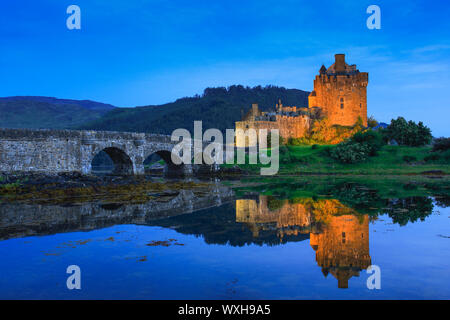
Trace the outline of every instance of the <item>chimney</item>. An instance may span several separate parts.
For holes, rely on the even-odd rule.
[[[345,278],[345,276],[339,276],[338,274],[338,288],[343,289],[347,289],[348,287],[348,279]]]
[[[345,71],[345,54],[335,54],[335,72],[338,73],[344,73]]]
[[[252,104],[252,112],[253,116],[255,116],[259,114],[258,104],[254,104],[256,103]]]

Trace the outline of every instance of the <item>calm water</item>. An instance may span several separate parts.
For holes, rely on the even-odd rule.
[[[332,198],[300,197],[284,199],[254,194],[243,199],[225,197],[215,201],[215,206],[200,210],[191,205],[187,214],[154,207],[92,204],[81,206],[1,205],[0,210],[1,225],[0,232],[0,298],[7,299],[301,299],[450,299],[450,210],[445,201],[431,196],[384,199],[375,208],[373,203],[353,207],[338,197]],[[81,290],[67,290],[66,285],[66,267],[77,264],[81,269]],[[369,276],[365,270],[371,264],[381,268],[381,290],[368,290],[366,283]]]

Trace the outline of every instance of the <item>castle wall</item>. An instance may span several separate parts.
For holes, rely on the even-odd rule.
[[[308,116],[301,116],[293,117],[281,115],[276,115],[276,121],[256,121],[252,120],[244,121],[240,121],[236,122],[236,129],[241,129],[245,131],[249,129],[255,129],[257,133],[257,138],[260,129],[267,129],[269,133],[271,129],[278,129],[281,137],[286,140],[291,137],[296,138],[302,137],[306,135],[310,128],[311,121]],[[236,135],[236,143],[237,147],[249,147],[249,139],[245,136]]]
[[[254,199],[240,199],[236,200],[236,222],[248,224],[253,232],[253,236],[257,237],[260,230],[264,230],[265,226],[274,224],[278,230],[278,234],[281,238],[285,235],[296,235],[300,233],[309,233],[312,221],[312,217],[310,209],[308,206],[300,203],[296,204],[291,204],[285,199],[281,208],[271,211],[268,204],[268,196],[260,195],[258,201]],[[304,228],[306,230],[301,230],[292,227]]]
[[[260,129],[265,129],[269,130],[274,129],[279,129],[277,122],[267,121],[259,121],[249,120],[247,121],[239,121],[235,123],[236,130],[241,129],[246,133],[248,129],[252,129],[256,130],[256,139],[259,139],[258,135]],[[253,141],[251,141],[248,136],[239,134],[236,133],[236,146],[242,148],[256,145],[258,140],[256,140],[256,143],[249,143]]]
[[[309,97],[309,107],[321,107],[323,115],[329,118],[332,124],[347,126],[351,126],[355,124],[360,116],[364,126],[367,126],[367,95],[368,73],[355,73],[344,75],[332,75],[322,74],[315,77],[314,84],[314,90]]]
[[[312,218],[310,210],[306,205],[301,203],[291,204],[285,199],[281,208],[271,211],[268,204],[268,197],[260,194],[258,203],[255,199],[240,199],[236,200],[236,221],[243,223],[276,223],[277,228],[281,228],[293,226],[308,227],[312,224]]]
[[[276,115],[276,121],[279,127],[281,137],[286,140],[291,137],[294,138],[298,138],[302,137],[306,135],[310,128],[310,118],[307,116],[301,116],[293,117],[281,115]]]

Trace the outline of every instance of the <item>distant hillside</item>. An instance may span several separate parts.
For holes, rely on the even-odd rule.
[[[98,102],[89,100],[58,99],[60,98],[40,96],[12,96],[10,97],[0,97],[0,101],[27,101],[42,102],[59,105],[74,105],[82,107],[86,109],[100,111],[109,111],[115,108],[115,106],[108,104]]]
[[[115,108],[113,106],[87,100],[80,101],[74,100],[59,99],[46,97],[7,97],[5,98],[0,98],[0,127],[7,128],[31,128],[35,129],[39,128],[60,129],[73,129],[78,127],[84,123],[99,119],[103,114]]]
[[[205,89],[203,95],[187,98],[182,98],[168,104],[131,108],[116,108],[107,113],[99,119],[82,125],[80,129],[124,131],[146,132],[170,134],[175,128],[185,128],[192,132],[194,120],[203,120],[203,129],[216,128],[223,131],[228,128],[234,128],[234,122],[240,120],[243,112],[247,112],[251,107],[251,103],[258,103],[261,110],[273,109],[280,98],[284,105],[303,107],[307,107],[307,98],[310,92],[294,89],[288,89],[281,87],[270,86],[264,87],[259,86],[251,88],[237,85],[226,88],[222,87]]]

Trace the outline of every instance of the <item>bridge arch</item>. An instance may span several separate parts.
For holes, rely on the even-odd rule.
[[[99,147],[94,150],[91,160],[91,173],[92,171],[92,163],[95,157],[102,151],[106,153],[112,161],[114,165],[114,170],[113,168],[112,174],[125,175],[130,175],[134,174],[134,168],[133,162],[129,155],[125,151],[118,147],[112,146],[107,147],[103,148]]]
[[[170,177],[185,177],[185,165],[181,164],[177,165],[172,160],[172,149],[161,149],[159,150],[147,150],[144,155],[144,159],[143,163],[146,174],[148,171],[149,159],[153,157],[157,158],[158,157],[164,161],[163,168],[163,175]]]

